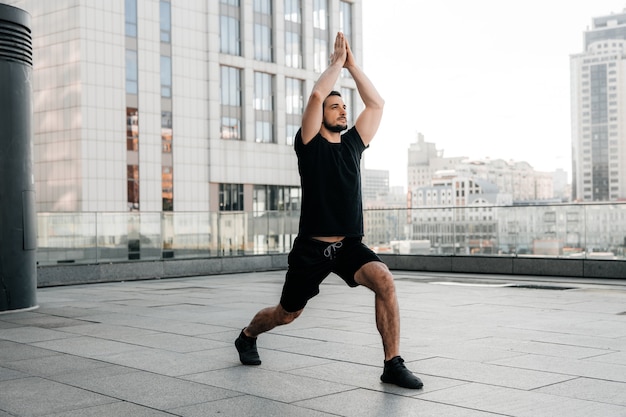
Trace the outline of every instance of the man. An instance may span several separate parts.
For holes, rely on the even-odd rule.
[[[356,63],[349,45],[343,34],[337,33],[330,65],[322,74],[314,86],[303,114],[301,129],[296,134],[294,146],[297,155],[303,195],[299,232],[289,256],[289,265],[279,305],[260,310],[247,327],[243,329],[235,342],[242,364],[257,365],[261,363],[256,346],[256,337],[278,326],[290,323],[300,316],[308,300],[319,294],[319,285],[332,272],[336,273],[351,287],[362,285],[375,292],[375,307],[377,328],[382,338],[385,357],[382,381],[413,389],[422,389],[422,381],[406,368],[399,354],[399,310],[393,277],[385,264],[361,241],[363,234],[363,222],[360,171],[361,154],[368,146],[379,126],[382,117],[384,101],[371,82]],[[347,128],[346,107],[339,93],[332,90],[343,68],[347,68],[354,80],[365,107],[352,128],[342,134]]]

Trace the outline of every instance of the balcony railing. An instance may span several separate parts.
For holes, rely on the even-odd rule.
[[[474,207],[366,210],[364,214],[365,228],[364,242],[380,253],[445,255],[565,257],[626,260],[626,203],[610,204],[573,204],[513,207],[484,206]],[[38,213],[38,265],[69,263],[106,263],[139,260],[161,260],[218,257],[289,252],[298,230],[298,213],[269,211],[252,213],[240,212],[174,212],[170,213],[124,212]]]

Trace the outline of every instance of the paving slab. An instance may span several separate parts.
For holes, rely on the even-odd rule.
[[[83,389],[36,377],[24,378],[0,382],[0,409],[11,414],[19,416],[39,416],[71,410],[77,408],[85,408],[89,406],[106,404],[114,401],[109,397]]]

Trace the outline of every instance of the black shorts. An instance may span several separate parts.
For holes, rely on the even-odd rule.
[[[329,243],[309,238],[297,237],[288,258],[289,266],[282,292],[280,303],[287,312],[295,312],[304,308],[308,301],[319,293],[319,286],[331,272],[338,274],[351,288],[358,286],[354,278],[355,273],[365,264],[372,261],[382,262],[378,256],[363,243],[361,237],[346,238],[339,242]]]

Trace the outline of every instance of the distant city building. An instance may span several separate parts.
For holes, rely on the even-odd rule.
[[[443,150],[438,150],[434,143],[425,142],[423,135],[419,134],[416,143],[411,144],[408,153],[408,180],[409,192],[413,194],[419,187],[431,187],[434,181],[444,173],[449,177],[455,177],[473,179],[477,182],[488,182],[494,184],[498,189],[497,193],[510,195],[513,203],[528,201],[555,200],[554,182],[554,173],[535,171],[527,162],[507,161],[500,159],[470,159],[466,157],[454,157],[448,158],[443,156]]]
[[[553,173],[535,171],[528,162],[505,161],[501,159],[490,160],[492,159],[474,160],[466,159],[456,166],[457,173],[462,176],[474,178],[479,178],[491,182],[496,185],[501,192],[507,193],[511,194],[513,202],[533,200],[549,200],[554,198],[553,179]]]
[[[364,201],[382,199],[388,195],[390,191],[389,178],[389,170],[366,169],[362,169],[362,195]]]
[[[614,201],[626,199],[626,10],[621,13],[592,18],[592,28],[584,32],[583,52],[571,55],[570,60],[571,77],[572,181],[572,200],[590,202],[597,201]]]
[[[385,170],[363,169],[362,174],[364,213],[364,226],[367,231],[364,242],[377,251],[384,252],[390,249],[388,243],[393,240],[404,239],[406,235],[407,216],[406,212],[407,202],[407,195],[402,187],[389,187],[389,171]]]
[[[462,248],[470,253],[494,253],[492,237],[497,229],[497,206],[512,205],[511,195],[500,193],[496,185],[485,180],[474,178],[460,177],[453,171],[441,171],[432,181],[432,185],[416,188],[412,194],[410,230],[411,240],[431,240],[433,252],[438,254],[461,253],[457,248]]]
[[[407,184],[409,193],[415,188],[430,185],[433,177],[437,171],[442,170],[454,169],[456,165],[467,157],[463,157],[443,158],[443,150],[438,150],[435,143],[425,142],[423,134],[418,133],[416,142],[411,144],[408,150],[407,179]]]
[[[362,62],[362,5],[360,0],[237,0],[193,1],[149,0],[100,1],[46,0],[6,0],[31,14],[35,64],[33,70],[35,174],[38,211],[107,212],[245,212],[272,210],[299,210],[300,188],[293,142],[310,89],[327,65],[336,31],[344,31],[358,60]],[[354,81],[345,70],[337,85],[347,105],[351,123],[361,106]]]
[[[558,169],[552,173],[552,181],[553,187],[554,197],[564,202],[569,201],[571,194],[571,186],[568,182],[568,176],[567,172],[562,169]]]

